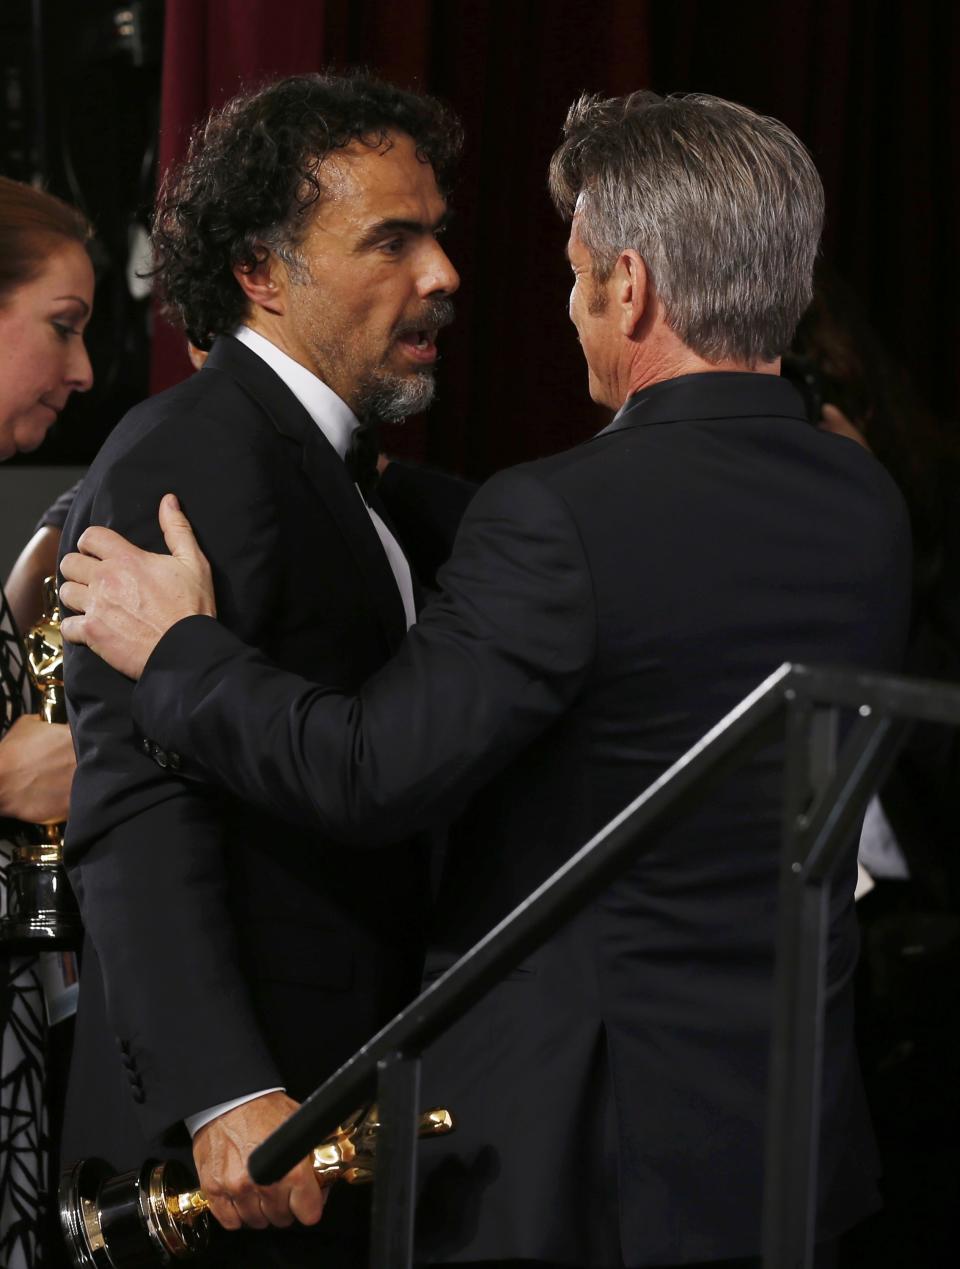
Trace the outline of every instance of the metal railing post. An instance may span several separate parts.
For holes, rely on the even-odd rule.
[[[903,730],[864,705],[837,758],[838,714],[836,707],[819,707],[788,690],[787,738],[784,828],[767,1129],[763,1237],[764,1269],[812,1269],[816,1237],[817,1187],[825,1007],[825,981],[832,878],[843,857],[855,848],[854,833],[868,796],[894,757]]]
[[[806,885],[803,873],[802,841],[812,802],[833,775],[836,761],[837,719],[835,709],[820,710],[788,689],[785,768],[785,797],[777,951],[777,990],[775,994],[766,1150],[767,1170],[764,1198],[763,1269],[810,1269],[814,1239],[815,1166],[819,1123],[819,1097],[822,1048],[822,983],[828,887]]]
[[[377,1101],[380,1125],[377,1144],[377,1167],[375,1173],[369,1269],[412,1269],[414,1214],[415,1207],[417,1126],[419,1112],[421,1059],[419,1055],[409,1057],[397,1051],[378,1062],[378,1084]]]

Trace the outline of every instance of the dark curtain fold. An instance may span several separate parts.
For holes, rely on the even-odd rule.
[[[160,168],[180,154],[191,126],[245,83],[296,71],[361,64],[397,82],[435,93],[455,106],[467,128],[467,146],[448,245],[462,278],[457,324],[444,339],[438,402],[428,416],[390,429],[389,448],[475,477],[576,442],[604,420],[588,399],[582,358],[566,313],[569,273],[563,254],[565,233],[546,196],[546,169],[568,105],[580,92],[620,93],[637,87],[714,92],[783,118],[811,147],[825,180],[829,211],[824,253],[864,301],[875,324],[942,416],[953,416],[960,382],[953,294],[957,272],[958,8],[931,1],[904,6],[891,0],[743,0],[734,6],[687,0],[656,4],[640,0],[554,0],[550,4],[502,0],[284,0],[167,0]],[[158,324],[154,349],[154,389],[187,374],[181,338]]]
[[[652,86],[661,91],[693,90],[717,93],[783,119],[811,148],[825,183],[828,212],[823,255],[860,297],[892,354],[905,364],[930,406],[945,419],[955,420],[960,389],[955,294],[958,275],[958,126],[960,122],[960,8],[931,0],[905,5],[896,0],[791,0],[790,4],[748,0],[729,6],[684,1],[651,6]]]

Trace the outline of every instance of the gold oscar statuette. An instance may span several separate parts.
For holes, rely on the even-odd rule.
[[[78,946],[81,928],[78,910],[63,865],[63,837],[65,824],[25,825],[17,839],[8,872],[7,912],[0,921],[0,943],[23,951],[68,949]],[[39,714],[46,723],[67,723],[63,677],[63,643],[60,628],[61,614],[55,576],[44,580],[44,614],[26,635],[24,642],[27,670],[36,693]]]
[[[212,1223],[204,1191],[190,1186],[188,1170],[180,1163],[147,1161],[140,1170],[114,1176],[101,1160],[87,1159],[62,1175],[59,1193],[60,1224],[74,1269],[131,1269],[189,1258],[203,1251],[209,1241]],[[380,1125],[376,1105],[354,1113],[312,1152],[313,1169],[321,1185],[328,1186],[341,1179],[353,1185],[371,1182],[376,1168],[376,1146]],[[421,1138],[443,1135],[453,1130],[453,1117],[445,1108],[422,1112],[417,1129]]]

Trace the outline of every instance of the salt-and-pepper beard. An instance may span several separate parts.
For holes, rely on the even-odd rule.
[[[381,422],[396,422],[427,409],[434,399],[436,387],[433,366],[425,366],[412,374],[402,375],[382,367],[374,370],[358,384],[354,406],[356,415],[364,424],[371,425]],[[423,329],[442,329],[454,320],[454,308],[451,300],[445,298],[430,301],[415,323],[407,322],[396,329],[394,338]]]
[[[369,426],[384,423],[398,422],[411,415],[422,412],[432,404],[436,388],[433,367],[425,367],[410,376],[403,376],[384,371],[373,372],[358,388],[356,396],[355,413],[362,424]]]

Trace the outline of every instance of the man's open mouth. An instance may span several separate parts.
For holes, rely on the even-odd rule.
[[[403,346],[405,351],[417,360],[433,360],[436,356],[437,351],[436,346],[437,328],[425,328],[416,330],[405,332],[398,337],[398,342]]]

